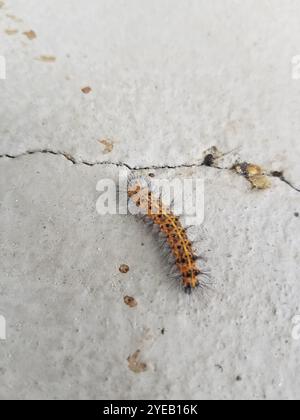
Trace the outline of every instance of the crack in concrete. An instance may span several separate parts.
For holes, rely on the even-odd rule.
[[[49,149],[36,149],[15,155],[5,154],[0,155],[0,159],[4,158],[13,159],[19,159],[23,157],[40,154],[45,154],[63,157],[74,165],[83,165],[91,167],[97,166],[108,165],[126,168],[131,171],[156,170],[163,170],[170,169],[168,170],[184,169],[205,167],[209,167],[217,170],[228,171],[232,171],[232,167],[228,168],[224,167],[219,167],[213,164],[212,160],[208,160],[206,155],[201,162],[188,164],[170,165],[166,165],[158,166],[160,165],[146,166],[145,167],[139,166],[132,166],[127,163],[123,162],[99,161],[92,162],[85,160],[77,160],[67,152],[54,151]],[[289,181],[285,177],[283,172],[272,171],[266,175],[270,177],[279,179],[286,184],[295,191],[300,193],[300,189],[296,187]]]
[[[300,189],[294,186],[291,182],[286,179],[283,172],[282,171],[278,172],[276,171],[274,171],[269,174],[268,175],[272,177],[278,178],[283,182],[287,184],[287,185],[293,189],[298,192],[300,192]]]
[[[122,167],[126,168],[131,171],[154,170],[170,169],[191,168],[195,168],[199,167],[204,166],[203,162],[188,164],[183,164],[171,166],[172,165],[155,166],[157,165],[149,166],[131,166],[124,162],[101,161],[97,161],[93,162],[85,160],[77,160],[69,154],[65,152],[55,151],[48,149],[44,149],[39,150],[35,150],[27,151],[17,155],[4,154],[0,155],[0,158],[19,159],[27,156],[39,154],[47,154],[56,156],[60,156],[71,162],[74,165],[83,165],[91,167],[103,165],[109,165],[118,167]]]

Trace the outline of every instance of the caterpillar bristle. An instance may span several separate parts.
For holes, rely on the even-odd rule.
[[[166,242],[162,244],[162,252],[165,256],[169,255],[170,251],[166,245],[167,245]]]
[[[201,279],[205,279],[207,284],[209,282],[211,281],[211,275],[206,273],[204,273],[202,272],[200,276],[201,276]]]
[[[187,295],[191,295],[192,293],[192,289],[191,285],[186,285],[188,286],[184,286],[184,290]]]
[[[158,226],[154,224],[152,226],[154,234],[155,232],[160,239],[160,230],[159,226]]]
[[[172,275],[176,273],[178,273],[178,269],[175,265],[174,268],[173,266],[170,272],[171,276]]]
[[[186,232],[195,227],[194,225],[188,225],[183,227]]]
[[[209,280],[212,278],[212,274],[210,270],[206,269],[206,266],[203,265],[202,267],[200,276],[204,279]]]
[[[176,261],[173,254],[169,251],[168,262],[171,263],[175,263]]]
[[[162,251],[162,254],[165,256],[169,256],[171,252],[168,247],[168,245],[166,241],[161,241],[160,239],[159,245]]]

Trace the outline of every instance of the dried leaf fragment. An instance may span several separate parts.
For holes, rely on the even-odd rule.
[[[250,164],[246,162],[242,162],[244,163],[239,163],[235,165],[232,169],[236,171],[239,174],[243,176],[251,183],[253,188],[258,189],[266,189],[270,188],[271,184],[270,180],[269,179],[265,174],[264,170],[259,166],[254,164]]]
[[[255,175],[257,176],[253,176],[249,177],[249,180],[254,188],[259,189],[267,189],[271,187],[271,183],[269,179],[266,176],[262,175]]]

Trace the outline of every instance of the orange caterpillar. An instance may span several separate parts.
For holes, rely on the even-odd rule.
[[[157,198],[151,189],[151,187],[145,179],[134,178],[128,182],[127,192],[129,200],[134,204],[139,211],[149,223],[154,225],[160,233],[172,256],[176,267],[174,271],[175,277],[181,280],[181,284],[185,292],[189,294],[198,287],[204,286],[198,278],[206,273],[198,268],[197,262],[200,258],[194,251],[192,242],[188,239],[187,229],[184,228],[179,218],[173,213],[171,209],[163,204],[161,198]]]

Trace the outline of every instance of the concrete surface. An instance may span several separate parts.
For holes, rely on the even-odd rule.
[[[252,191],[248,182],[231,171],[200,166],[205,151],[213,145],[225,153],[237,148],[221,165],[227,168],[237,158],[262,165],[269,171],[283,170],[288,181],[300,188],[299,136],[300,81],[292,78],[291,58],[300,54],[300,3],[295,0],[196,1],[188,0],[88,0],[43,0],[6,0],[0,3],[0,54],[6,58],[7,78],[0,81],[0,314],[7,319],[7,339],[0,342],[0,399],[65,398],[177,398],[288,399],[300,397],[300,342],[293,338],[293,318],[300,314],[299,252],[300,194],[291,186],[273,177],[270,190]],[[103,178],[117,179],[120,168],[147,168],[158,177],[205,178],[205,222],[197,231],[214,282],[213,291],[189,300],[173,287],[155,239],[142,224],[130,216],[98,216],[96,183]],[[138,304],[133,310],[124,304],[125,295],[134,297]],[[131,361],[145,368],[145,372],[133,373]],[[120,264],[127,264],[130,270],[126,275],[119,272]],[[91,93],[82,93],[84,87],[91,87]]]

